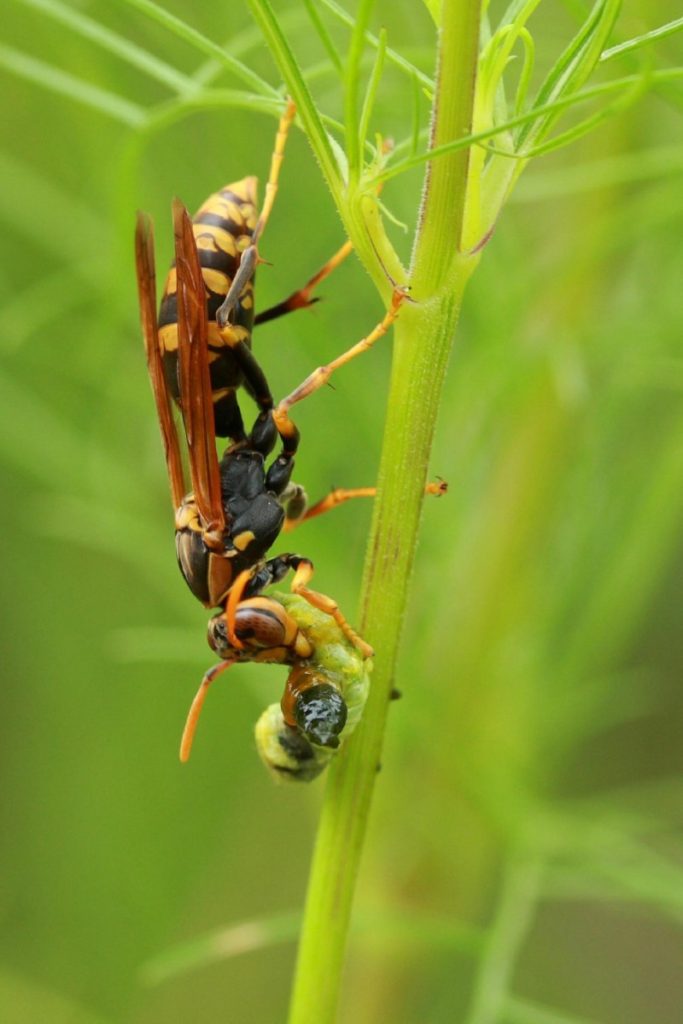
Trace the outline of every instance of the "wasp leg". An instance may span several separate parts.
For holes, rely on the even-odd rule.
[[[353,248],[351,242],[347,241],[307,282],[302,288],[292,293],[288,298],[256,315],[254,319],[254,326],[264,323],[296,310],[309,307],[319,301],[319,297],[311,297],[313,290],[341,264],[351,252]]]
[[[251,443],[265,456],[272,450],[277,435],[271,423],[271,414],[274,404],[272,394],[265,373],[245,341],[238,338],[233,331],[231,325],[227,324],[220,332],[223,339],[234,356],[243,374],[245,387],[257,404],[260,410],[258,425],[252,432],[250,436]]]
[[[271,159],[271,165],[265,193],[264,203],[252,237],[253,243],[257,244],[264,230],[273,208],[278,188],[279,175],[284,156],[284,150],[288,134],[296,114],[296,104],[289,98],[284,112],[280,120]]]
[[[244,289],[253,276],[257,258],[255,247],[249,247],[244,253],[239,267],[224,301],[217,311],[216,320],[222,340],[232,353],[243,375],[246,388],[256,402],[261,412],[258,436],[252,439],[256,446],[264,455],[269,453],[272,449],[275,438],[270,422],[274,401],[265,373],[246,342],[229,321],[229,315]]]
[[[283,443],[283,457],[292,458],[297,450],[299,442],[299,432],[289,415],[289,411],[292,406],[310,395],[328,382],[334,371],[369,349],[386,333],[397,317],[402,303],[408,298],[404,290],[395,288],[390,308],[383,319],[372,332],[330,363],[317,369],[288,396],[279,403],[273,413],[274,421]]]
[[[325,513],[347,501],[358,498],[372,498],[376,496],[377,487],[364,487],[351,489],[334,488],[325,497],[309,508],[303,507],[300,515],[292,514],[301,507],[301,503],[286,505],[287,516],[283,525],[284,532],[290,532],[305,521]],[[426,485],[424,491],[425,495],[441,496],[447,492],[448,484],[444,481],[439,479]]]
[[[308,589],[307,585],[314,573],[313,563],[305,557],[291,553],[285,553],[269,559],[254,571],[246,570],[238,576],[229,593],[225,614],[230,644],[240,649],[244,647],[239,638],[234,636],[234,626],[235,610],[244,598],[249,598],[259,593],[266,587],[281,581],[291,569],[295,574],[291,586],[291,591],[301,596],[312,605],[332,617],[349,640],[366,658],[372,656],[373,650],[350,626],[333,599],[318,592]],[[230,615],[233,620],[231,637],[229,619]]]
[[[224,300],[216,312],[216,323],[223,340],[231,350],[244,375],[246,387],[261,409],[261,423],[257,447],[267,453],[272,449],[271,434],[266,424],[274,403],[265,375],[246,342],[238,336],[230,323],[230,315],[248,284],[253,278],[260,259],[258,251],[258,242],[264,230],[272,210],[277,192],[279,175],[287,136],[296,112],[295,105],[290,99],[281,118],[276,137],[263,208],[252,234],[251,243],[243,253],[238,267]]]
[[[242,254],[240,265],[223,302],[216,312],[216,320],[221,331],[228,325],[229,316],[246,284],[253,276],[260,259],[258,251],[258,242],[263,233],[273,208],[277,192],[280,170],[284,156],[285,143],[296,112],[296,107],[293,101],[289,100],[278,126],[266,189],[263,207],[253,232],[250,245]]]
[[[337,602],[328,596],[308,588],[307,585],[314,573],[313,563],[304,558],[299,558],[294,577],[291,586],[291,591],[301,596],[314,607],[332,617],[352,645],[358,649],[364,658],[372,657],[374,652],[372,647],[363,640],[360,636],[349,624],[340,610]]]
[[[216,321],[222,333],[228,327],[230,315],[248,282],[252,279],[259,261],[258,251],[255,244],[250,244],[241,255],[240,263],[223,302],[216,311]]]
[[[290,529],[305,517],[308,506],[308,497],[306,491],[301,485],[290,481],[278,498],[285,511],[286,518],[283,528]],[[291,522],[292,526],[286,527]]]
[[[374,497],[376,493],[376,487],[364,487],[366,488],[347,489],[335,488],[325,497],[309,508],[302,510],[302,514],[298,516],[292,515],[292,508],[287,508],[287,517],[283,525],[283,530],[288,533],[304,522],[312,518],[323,514],[351,499],[363,497]]]
[[[186,721],[181,740],[179,757],[181,762],[186,763],[189,759],[198,722],[206,696],[208,688],[215,679],[235,663],[231,661],[224,661],[210,668],[205,674],[191,705]]]
[[[236,578],[229,591],[225,611],[225,617],[229,644],[238,650],[244,650],[245,646],[236,633],[236,609],[245,596],[247,586],[254,575],[250,568],[241,572]]]

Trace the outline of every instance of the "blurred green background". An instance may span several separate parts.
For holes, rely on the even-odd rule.
[[[469,288],[442,406],[431,470],[449,481],[448,497],[427,503],[394,705],[363,871],[341,1020],[490,1024],[675,1024],[683,1004],[682,933],[680,568],[683,438],[681,337],[683,89],[671,86],[645,99],[574,147],[538,161],[526,173]],[[0,443],[3,479],[1,838],[0,855],[0,1019],[7,1024],[224,1021],[257,1024],[283,1021],[294,954],[291,914],[301,907],[321,788],[274,788],[253,751],[252,723],[284,682],[278,668],[239,667],[211,693],[191,764],[180,767],[176,748],[189,701],[212,655],[203,641],[207,614],[192,598],[176,569],[167,481],[139,332],[131,245],[135,209],[154,214],[160,279],[171,254],[170,200],[177,193],[192,210],[216,187],[251,172],[266,177],[276,121],[220,104],[171,103],[175,91],[58,19],[76,12],[153,54],[179,75],[176,93],[237,84],[205,55],[126,3],[12,1],[3,8],[1,214]],[[374,482],[391,350],[384,342],[297,411],[303,439],[296,475],[315,499],[330,488]],[[301,284],[343,240],[339,222],[301,132],[289,141],[278,202],[261,249],[272,265],[259,271],[258,302],[263,309]],[[254,344],[277,396],[364,334],[382,312],[369,282],[353,257],[325,284],[316,309],[259,328]],[[311,523],[276,549],[293,546],[317,562],[317,584],[354,617],[371,506],[359,501]],[[278,76],[242,4],[164,5],[277,85]],[[431,72],[434,30],[422,4],[396,0],[377,4],[372,27],[387,26],[390,45]],[[390,67],[380,90],[374,127],[397,138],[409,133],[413,87]],[[583,4],[543,4],[533,24],[542,66],[570,39]],[[676,3],[626,2],[617,42],[677,17]],[[168,972],[159,955],[218,929],[215,960]],[[301,6],[276,2],[306,67],[324,58]],[[390,182],[383,199],[412,228],[421,185],[418,173]],[[340,113],[339,83],[323,73],[311,79],[323,108]],[[647,51],[656,67],[680,64],[680,39],[672,35]],[[345,45],[345,28],[325,14],[334,39]],[[407,255],[410,236],[391,230]]]

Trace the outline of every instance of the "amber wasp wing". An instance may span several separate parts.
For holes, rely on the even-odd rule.
[[[137,216],[135,244],[137,278],[142,327],[148,368],[162,436],[174,510],[179,507],[187,490],[185,482],[178,436],[173,415],[173,404],[167,388],[159,346],[156,306],[156,282],[153,229],[150,217],[140,211]]]
[[[221,493],[220,473],[217,456],[212,391],[209,370],[208,329],[205,285],[197,252],[190,216],[182,203],[176,199],[173,206],[177,284],[179,374],[180,402],[188,447],[190,472],[196,505],[204,528],[205,540],[209,543],[213,536],[220,545],[226,525]]]

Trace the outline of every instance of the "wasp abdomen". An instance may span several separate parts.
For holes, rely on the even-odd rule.
[[[223,188],[209,197],[195,214],[192,226],[202,275],[206,289],[211,382],[218,436],[241,437],[241,422],[233,391],[244,383],[243,373],[230,348],[219,333],[215,314],[223,301],[239,266],[242,252],[250,245],[257,220],[257,178],[250,176]],[[173,264],[165,282],[158,318],[159,342],[168,389],[175,400],[180,399],[177,364],[178,337],[177,322],[177,283],[175,266]],[[254,314],[253,275],[245,284],[231,316],[232,337],[250,347]]]

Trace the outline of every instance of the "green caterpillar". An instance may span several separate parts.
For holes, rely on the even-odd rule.
[[[255,735],[258,753],[273,777],[280,781],[311,781],[321,773],[358,724],[367,698],[372,661],[354,645],[334,618],[297,594],[276,593],[240,601],[235,611],[234,631],[230,639],[225,613],[218,614],[209,622],[209,644],[223,660],[206,673],[190,710],[181,743],[180,759],[186,761],[189,757],[197,723],[209,685],[226,669],[239,662],[262,662],[291,665],[282,700],[269,706],[256,722]]]

